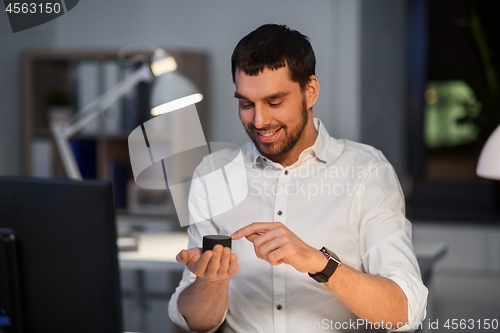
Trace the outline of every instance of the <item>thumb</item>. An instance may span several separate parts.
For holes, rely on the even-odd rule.
[[[190,258],[189,253],[188,251],[183,249],[178,253],[176,257],[176,261],[181,264],[185,265],[189,262]]]
[[[194,247],[196,248],[191,248],[187,250],[182,250],[178,253],[176,257],[176,261],[184,265],[187,265],[193,258],[198,257],[200,256],[202,251],[200,247]]]

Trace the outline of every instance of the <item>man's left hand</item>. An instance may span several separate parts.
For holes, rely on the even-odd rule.
[[[235,240],[245,237],[253,243],[257,257],[268,262],[274,266],[284,263],[290,265],[300,272],[308,272],[313,274],[322,271],[325,267],[328,259],[317,249],[310,246],[303,241],[295,234],[280,222],[255,222],[238,230],[230,236]]]

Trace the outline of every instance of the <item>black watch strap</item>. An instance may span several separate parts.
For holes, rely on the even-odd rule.
[[[308,273],[310,277],[320,283],[325,283],[329,281],[329,279],[334,273],[338,267],[341,263],[341,262],[337,255],[333,252],[324,247],[320,250],[327,258],[328,262],[325,268],[320,272],[314,274]]]

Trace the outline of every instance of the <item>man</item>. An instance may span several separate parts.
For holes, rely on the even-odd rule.
[[[315,71],[315,56],[307,37],[284,26],[264,25],[243,38],[236,47],[232,56],[232,73],[236,89],[235,96],[239,101],[239,116],[251,140],[241,148],[248,171],[249,194],[245,200],[233,209],[217,216],[210,216],[205,190],[190,194],[191,207],[206,215],[207,221],[193,224],[189,226],[190,249],[181,251],[177,257],[178,262],[187,265],[181,282],[169,303],[169,314],[172,320],[185,329],[200,332],[213,332],[226,320],[225,332],[362,331],[370,327],[401,331],[412,331],[425,317],[427,290],[423,284],[411,242],[411,226],[404,216],[404,200],[395,172],[382,154],[372,147],[330,137],[320,120],[312,118],[312,108],[318,98],[320,87]],[[225,234],[233,237],[232,251],[219,245],[202,254],[200,247],[202,236],[207,234]],[[206,163],[202,162],[197,171],[201,174]]]

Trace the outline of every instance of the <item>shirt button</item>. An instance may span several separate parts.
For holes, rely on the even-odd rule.
[[[277,305],[277,310],[281,310],[282,309],[282,305],[280,304]]]
[[[285,175],[288,175],[288,170],[285,170],[284,174],[285,172]]]
[[[281,210],[276,213],[280,216],[282,215],[282,211]]]

